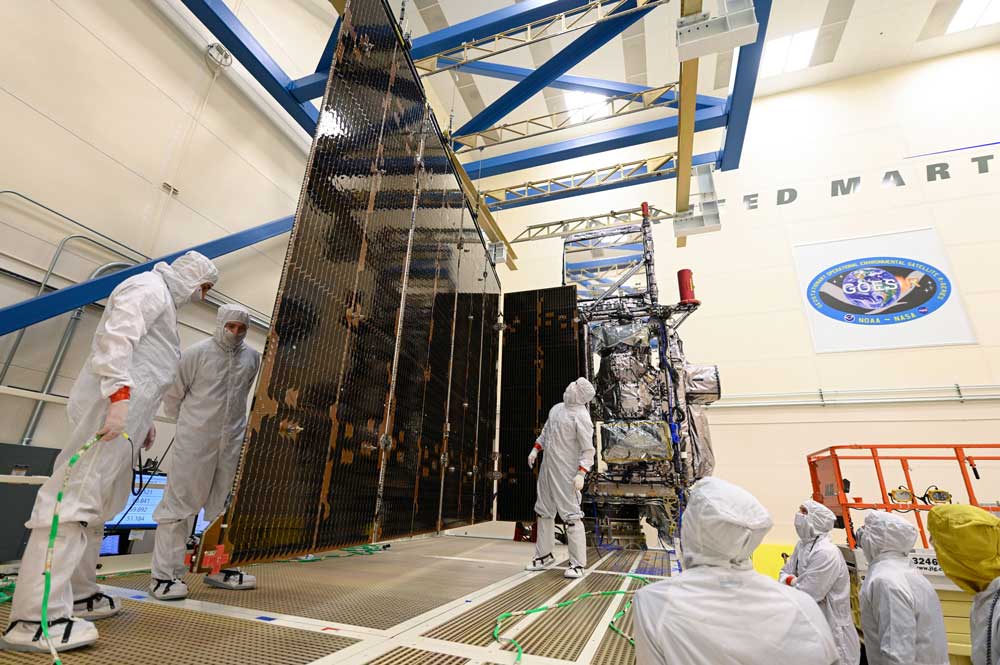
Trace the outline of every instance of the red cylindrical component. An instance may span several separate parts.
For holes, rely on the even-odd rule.
[[[689,269],[680,269],[677,274],[679,293],[679,302],[682,304],[700,304],[696,298],[692,271]]]
[[[647,202],[642,202],[641,206],[642,214],[644,218],[649,218],[650,214],[649,206]]]

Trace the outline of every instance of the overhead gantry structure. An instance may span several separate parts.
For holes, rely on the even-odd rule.
[[[732,170],[739,166],[772,0],[705,0],[720,7],[717,16],[703,11],[703,0],[527,0],[413,39],[410,54],[426,76],[447,70],[514,82],[513,87],[452,133],[453,162],[463,167],[459,174],[467,197],[489,242],[504,245],[509,269],[517,255],[491,212],[676,177],[676,198],[671,216],[675,226],[691,213],[691,174],[710,179],[710,169]],[[222,0],[168,0],[187,9],[244,68],[306,134],[313,137],[320,114],[315,102],[325,91],[340,28],[337,20],[313,74],[292,80]],[[677,39],[682,58],[678,80],[651,87],[572,75],[568,72],[651,11],[665,11],[668,4],[680,5]],[[0,309],[0,336],[106,297],[117,283],[152,262]],[[480,193],[472,181],[581,157],[599,160],[602,153],[676,137],[676,150],[624,163],[611,161],[582,173],[512,184]],[[607,98],[600,109],[584,110],[583,114],[562,112],[520,121],[504,121],[510,113],[545,88],[595,93]],[[726,43],[740,44],[731,91],[726,99],[697,94],[698,56],[725,48]],[[494,55],[570,32],[577,35],[572,42],[534,70],[488,62]],[[287,217],[198,246],[209,257],[232,252],[290,230],[293,218]],[[557,140],[560,131],[586,123],[659,110],[667,116],[572,139]],[[547,144],[471,161],[460,161],[484,148],[512,146],[525,137],[552,139]],[[719,150],[693,155],[695,133],[723,128],[726,133]],[[574,220],[564,220],[534,234],[533,239],[556,236]],[[341,16],[348,0],[331,0]],[[594,216],[612,225],[615,213]]]

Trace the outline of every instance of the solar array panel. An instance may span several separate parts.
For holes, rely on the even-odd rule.
[[[497,518],[501,520],[534,520],[535,486],[535,472],[527,466],[527,458],[551,408],[562,400],[563,392],[569,383],[582,376],[587,376],[584,328],[577,309],[577,298],[575,285],[536,290],[504,294],[504,322],[506,326],[503,343],[502,390],[500,417],[499,470],[504,474],[498,485]]]
[[[353,0],[345,13],[300,197],[263,360],[236,486],[228,512],[205,533],[202,553],[223,542],[233,564],[263,561],[467,524],[488,514],[484,485],[495,424],[498,282],[478,229],[465,202],[438,127],[391,13],[382,0]]]

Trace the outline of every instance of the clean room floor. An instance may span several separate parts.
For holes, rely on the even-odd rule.
[[[64,665],[213,662],[294,665],[425,665],[513,664],[515,652],[491,639],[496,617],[503,612],[528,609],[573,598],[583,593],[633,588],[638,582],[624,576],[629,572],[659,577],[668,574],[668,558],[661,552],[588,552],[590,575],[581,580],[564,579],[561,568],[535,574],[522,570],[534,550],[532,545],[487,537],[447,535],[393,543],[390,549],[370,556],[341,556],[310,562],[276,562],[248,567],[259,579],[256,591],[232,592],[205,586],[198,575],[187,577],[191,593],[186,601],[162,602],[147,597],[148,573],[111,575],[101,581],[106,593],[125,599],[122,614],[98,623],[102,637],[96,646],[65,654]],[[624,603],[620,595],[578,601],[574,606],[505,621],[502,636],[518,638],[524,649],[523,665],[563,665],[567,664],[624,665],[632,662],[628,641],[607,629],[607,624]],[[0,663],[50,663],[49,656],[0,652]],[[6,624],[10,604],[0,605],[0,624]],[[618,624],[628,633],[628,615]],[[565,548],[559,547],[556,555],[565,560]]]

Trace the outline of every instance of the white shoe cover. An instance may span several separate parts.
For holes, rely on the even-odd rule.
[[[86,599],[74,601],[73,610],[73,616],[77,618],[85,619],[89,621],[99,620],[113,616],[117,614],[121,611],[121,601],[105,594],[99,592]]]
[[[66,651],[94,644],[98,638],[98,632],[96,626],[87,620],[76,618],[50,624],[49,632],[55,647],[56,651]],[[10,627],[0,640],[0,646],[9,651],[26,652],[40,652],[49,653],[49,648],[47,642],[41,633],[40,623],[20,621]]]
[[[541,557],[534,558],[524,569],[528,571],[539,571],[548,569],[554,566],[556,563],[554,556],[550,553]]]
[[[207,585],[219,588],[233,590],[248,590],[256,588],[256,580],[255,576],[241,571],[237,569],[224,569],[218,573],[206,575],[204,580]]]
[[[585,574],[583,566],[570,566],[564,573],[565,578],[575,579],[582,578]]]
[[[186,598],[188,594],[188,588],[185,582],[179,579],[164,580],[153,578],[150,583],[149,587],[149,591],[152,596],[159,600],[180,600]]]

